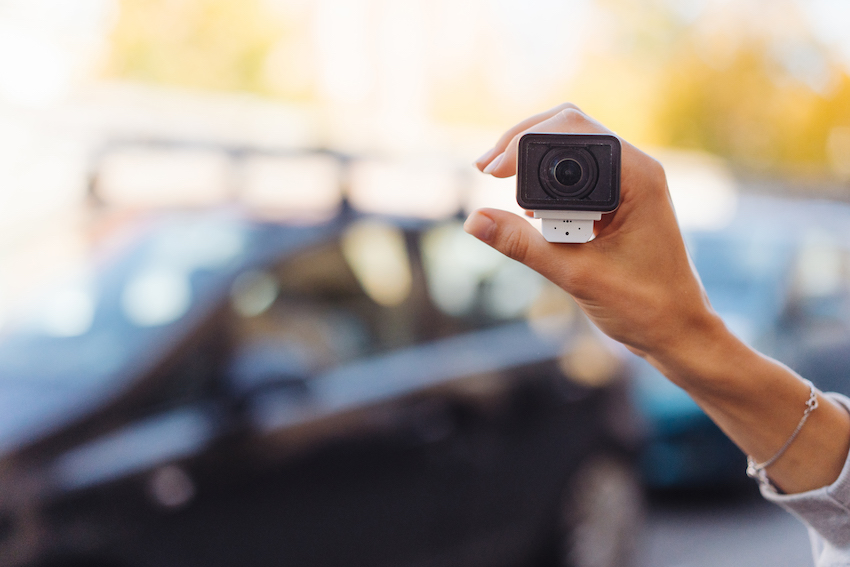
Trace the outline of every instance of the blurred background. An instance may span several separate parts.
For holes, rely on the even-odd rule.
[[[85,292],[100,266],[127,256],[143,225],[171,214],[208,214],[285,227],[319,226],[350,212],[423,219],[426,227],[445,227],[478,205],[516,210],[513,181],[480,176],[470,164],[518,120],[568,100],[664,162],[679,219],[714,306],[738,335],[827,388],[850,393],[850,207],[850,4],[840,0],[153,0],[0,0],[0,340],[10,341],[34,325],[51,337],[80,337],[92,327],[98,303]],[[651,496],[638,564],[679,566],[752,564],[801,565],[809,561],[805,531],[782,513],[759,504],[743,478],[743,460],[681,391],[667,384],[654,371],[597,337],[627,375],[630,404],[643,439],[635,460],[642,486]],[[134,312],[140,325],[155,328],[178,319],[183,311],[141,301]],[[0,382],[27,382],[27,359],[0,369]],[[495,260],[480,261],[475,282],[498,272]],[[570,370],[591,383],[607,371],[589,370]],[[158,295],[180,296],[181,290],[159,280]],[[21,402],[10,393],[0,404],[9,411]],[[378,279],[411,279],[385,268]],[[430,251],[436,244],[421,245],[427,273]],[[187,248],[186,254],[212,254],[207,248]],[[262,279],[248,287],[263,296]],[[440,307],[440,287],[430,295]]]
[[[728,2],[707,0],[635,2],[614,0],[522,3],[505,1],[419,2],[269,0],[147,1],[84,0],[71,6],[61,2],[7,0],[0,5],[2,56],[0,63],[0,110],[2,118],[0,249],[0,321],[43,271],[59,269],[84,244],[58,232],[90,225],[86,212],[94,176],[105,201],[114,208],[233,205],[258,209],[328,209],[338,204],[332,194],[285,196],[268,189],[268,163],[244,170],[220,151],[247,147],[264,153],[313,147],[386,158],[433,178],[426,196],[412,187],[394,201],[375,188],[363,188],[350,198],[393,210],[406,206],[436,217],[473,205],[511,202],[509,185],[482,181],[466,165],[491,145],[498,134],[521,118],[569,99],[637,145],[681,154],[672,167],[685,176],[701,167],[713,173],[695,182],[672,183],[683,224],[727,218],[735,191],[842,199],[850,176],[850,41],[843,32],[849,9],[839,1]],[[140,147],[153,140],[195,151],[166,152]],[[101,153],[126,142],[137,144],[104,159]],[[714,195],[709,205],[701,197],[701,189]],[[697,192],[698,207],[684,202]]]

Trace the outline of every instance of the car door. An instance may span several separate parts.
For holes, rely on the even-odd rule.
[[[418,383],[404,368],[422,367],[418,344],[422,290],[411,265],[410,241],[403,231],[390,224],[366,221],[352,224],[340,235],[272,264],[242,273],[233,286],[235,353],[229,366],[229,387],[245,427],[225,468],[231,471],[211,499],[195,507],[223,519],[218,525],[205,522],[210,535],[201,556],[204,564],[340,564],[355,560],[375,565],[412,563],[427,550],[439,548],[447,503],[439,497],[443,486],[453,475],[435,473],[435,468],[447,467],[447,460],[434,455],[447,450],[456,431],[453,401],[436,392],[428,392],[434,377],[426,372]]]

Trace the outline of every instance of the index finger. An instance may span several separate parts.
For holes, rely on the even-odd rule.
[[[510,142],[516,135],[534,126],[551,118],[561,112],[570,109],[580,111],[578,107],[571,103],[564,103],[545,111],[525,119],[508,130],[502,135],[494,147],[476,160],[475,164],[481,172],[496,157],[503,153]]]
[[[517,169],[516,158],[519,140],[524,134],[534,132],[573,133],[600,133],[613,134],[612,132],[576,108],[568,108],[560,111],[546,120],[532,125],[524,130],[515,133],[506,145],[501,157],[497,156],[498,162],[493,161],[489,167],[489,173],[496,177],[504,178],[514,175]]]

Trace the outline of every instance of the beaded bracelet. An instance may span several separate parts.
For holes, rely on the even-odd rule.
[[[810,391],[810,395],[806,403],[806,408],[803,415],[796,428],[788,439],[773,457],[758,465],[751,456],[747,456],[747,468],[746,473],[748,477],[755,479],[763,486],[772,487],[765,471],[765,469],[775,463],[785,452],[794,440],[802,428],[811,412],[815,410],[818,406],[817,392],[813,384],[807,380],[803,380],[809,387]]]

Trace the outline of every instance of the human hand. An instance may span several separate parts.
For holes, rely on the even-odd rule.
[[[717,321],[687,254],[670,199],[663,168],[657,161],[622,139],[621,195],[619,208],[595,223],[595,238],[586,244],[551,244],[524,219],[508,212],[484,208],[471,214],[464,225],[467,231],[506,255],[531,267],[570,293],[589,317],[602,331],[642,355],[656,357],[677,348],[683,338],[702,326],[713,324]],[[516,156],[519,137],[529,132],[591,133],[613,133],[571,104],[565,104],[527,119],[508,130],[494,147],[476,162],[479,169],[496,177],[508,177],[516,174]]]
[[[485,208],[470,214],[464,229],[504,254],[531,267],[570,293],[589,318],[604,332],[641,355],[674,382],[681,386],[746,454],[761,463],[776,453],[800,419],[800,404],[809,394],[809,387],[788,368],[752,350],[731,334],[711,307],[687,253],[668,192],[664,170],[658,162],[622,139],[620,207],[594,224],[595,238],[586,244],[558,244],[549,242],[524,219],[508,212]],[[785,454],[770,470],[770,479],[788,493],[802,492],[832,484],[843,469],[850,444],[850,418],[845,410],[827,398],[821,397],[821,404]],[[525,132],[612,133],[571,104],[566,104],[530,118],[513,127],[476,163],[480,170],[500,178],[515,175],[518,140]]]

